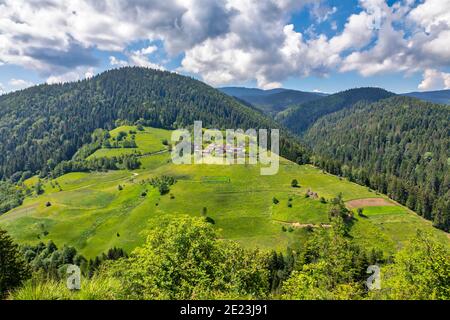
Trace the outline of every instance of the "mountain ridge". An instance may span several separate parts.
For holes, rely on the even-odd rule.
[[[403,96],[407,96],[412,97],[426,101],[441,104],[445,104],[450,105],[450,90],[438,90],[436,91],[419,91],[401,94]]]
[[[265,90],[255,88],[235,87],[224,87],[218,89],[223,92],[242,101],[244,101],[252,105],[267,114],[274,116],[278,113],[284,110],[290,105],[319,99],[325,95],[325,94],[288,89],[281,88],[277,89]]]
[[[294,133],[300,135],[304,132],[319,119],[326,115],[352,106],[361,101],[373,102],[394,96],[395,94],[384,89],[372,87],[361,87],[347,90],[323,97],[320,99],[307,102],[297,105],[291,106],[284,111],[277,114],[276,119],[278,121],[288,128]]]

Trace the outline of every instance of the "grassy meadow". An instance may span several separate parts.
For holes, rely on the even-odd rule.
[[[43,181],[45,191],[43,195],[27,197],[22,206],[0,216],[0,226],[4,228],[17,240],[22,243],[46,242],[51,239],[59,246],[66,244],[74,246],[86,257],[93,257],[115,246],[124,248],[128,252],[145,241],[145,232],[150,226],[150,220],[173,215],[209,216],[213,221],[222,238],[235,240],[245,246],[284,251],[288,246],[295,247],[304,242],[313,230],[300,226],[304,224],[317,226],[328,223],[329,200],[342,192],[344,201],[371,198],[387,198],[366,188],[326,173],[309,165],[300,166],[281,158],[279,173],[272,176],[260,176],[260,165],[174,165],[170,160],[170,153],[163,143],[164,139],[170,140],[170,131],[151,128],[139,131],[134,127],[120,127],[111,132],[112,139],[121,131],[136,131],[135,138],[137,148],[100,149],[89,157],[115,156],[124,152],[135,152],[140,154],[141,168],[133,171],[117,171],[67,174],[56,179]],[[430,223],[395,202],[393,206],[364,207],[364,216],[355,215],[350,234],[355,240],[367,247],[381,249],[387,254],[395,252],[420,229],[429,231],[439,241],[449,244],[448,235],[432,227]],[[171,186],[169,193],[163,196],[149,184],[149,179],[165,175],[176,178],[176,183]],[[304,197],[308,190],[316,192],[319,198]],[[37,182],[37,176],[24,182],[30,187]],[[290,182],[296,178],[301,186],[293,188]],[[321,196],[326,199],[326,203],[320,200]]]

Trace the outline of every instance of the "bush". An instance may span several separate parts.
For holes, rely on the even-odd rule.
[[[141,247],[136,249],[128,259],[122,259],[111,263],[106,270],[106,277],[113,277],[120,280],[124,298],[131,299],[214,299],[263,298],[268,297],[269,289],[268,281],[269,277],[268,267],[269,255],[256,250],[248,250],[231,241],[223,241],[219,240],[213,226],[206,222],[204,218],[194,218],[186,216],[162,218],[150,230],[145,244]]]
[[[160,179],[159,177],[153,178],[151,179],[150,184],[154,187],[159,189],[160,195],[164,195],[170,192],[170,186],[174,184],[176,182],[174,178],[172,177],[166,176],[162,176]]]
[[[214,219],[210,217],[206,217],[205,220],[206,222],[214,225],[215,224],[215,220]]]
[[[275,205],[279,203],[279,200],[277,198],[273,197],[272,202],[273,200],[273,204],[275,204]]]
[[[357,210],[358,216],[363,217],[365,217],[363,213],[364,209],[362,208],[358,208]]]
[[[160,195],[164,195],[170,192],[170,188],[168,184],[164,182],[160,184],[158,188]]]

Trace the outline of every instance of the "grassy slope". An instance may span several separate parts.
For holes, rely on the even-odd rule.
[[[59,245],[68,244],[76,246],[85,256],[92,257],[114,246],[120,246],[129,251],[144,241],[144,231],[148,225],[148,221],[169,214],[187,214],[200,217],[205,206],[208,215],[214,219],[222,237],[239,241],[244,245],[282,250],[303,240],[309,235],[306,229],[296,229],[291,232],[282,232],[283,221],[316,224],[327,223],[328,204],[303,197],[308,188],[328,199],[342,192],[345,201],[363,198],[382,197],[361,186],[324,173],[311,166],[299,166],[282,158],[279,173],[274,176],[261,176],[259,166],[172,165],[169,152],[141,157],[143,168],[132,172],[120,171],[101,173],[71,173],[56,179],[62,188],[61,192],[49,182],[45,183],[45,194],[38,197],[27,198],[22,206],[0,217],[0,225],[8,230],[14,238],[22,242],[32,242],[53,240]],[[387,253],[393,252],[412,236],[417,228],[427,230],[443,242],[449,243],[447,236],[441,231],[433,229],[429,223],[401,206],[365,208],[366,218],[357,217],[350,233],[357,241],[369,247],[381,248]],[[148,128],[135,137],[141,154],[163,150],[162,139],[170,138],[170,131]],[[162,175],[176,176],[178,182],[171,188],[170,195],[160,196],[158,192],[147,184],[141,184],[145,179]],[[294,178],[300,182],[301,188],[293,188],[289,185]],[[118,131],[134,129],[121,127],[112,132],[113,137]],[[276,205],[271,201],[274,196],[281,202]],[[26,182],[31,185],[37,181],[35,177]],[[100,150],[95,153],[108,154],[109,150]],[[287,206],[290,197],[293,208]],[[119,184],[124,187],[122,191],[117,190]],[[47,201],[52,202],[50,207],[45,206]],[[147,196],[140,195],[147,190]]]

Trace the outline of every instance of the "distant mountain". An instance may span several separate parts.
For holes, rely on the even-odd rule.
[[[281,88],[268,90],[264,90],[256,88],[236,87],[222,87],[224,88],[219,88],[217,89],[228,95],[236,97],[249,96],[249,97],[254,96],[267,96],[273,94],[282,92],[288,90]]]
[[[274,116],[278,113],[284,110],[290,105],[302,103],[315,100],[325,96],[325,94],[309,92],[305,92],[294,90],[279,88],[281,89],[263,90],[254,88],[232,87],[225,87],[223,88],[219,88],[219,90],[242,101],[244,101],[252,105],[267,114]]]
[[[407,96],[417,98],[426,101],[441,104],[446,104],[450,105],[450,90],[440,90],[440,91],[418,92],[414,92],[402,94],[403,96]]]
[[[381,88],[358,88],[341,92],[297,105],[292,106],[277,115],[276,119],[291,130],[294,134],[302,134],[320,118],[328,114],[336,112],[340,110],[350,108],[360,101],[374,102],[396,95]]]
[[[108,71],[89,79],[71,83],[50,85],[46,84],[0,96],[0,179],[19,175],[23,172],[34,173],[41,171],[41,176],[61,161],[70,159],[81,146],[91,141],[91,134],[96,128],[109,129],[114,128],[117,123],[129,123],[169,129],[192,126],[195,120],[202,120],[204,127],[223,129],[228,128],[277,128],[278,124],[267,116],[243,104],[223,93],[199,81],[173,73],[154,70],[146,68],[129,67]],[[283,131],[280,143],[280,148],[282,155],[292,160],[302,159],[304,151],[292,137],[287,137]]]

